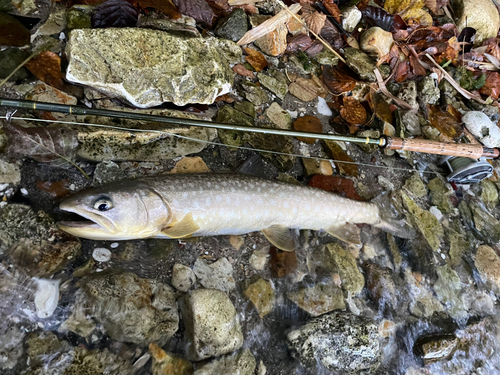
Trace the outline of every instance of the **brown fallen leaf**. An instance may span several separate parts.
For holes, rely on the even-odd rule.
[[[28,29],[22,25],[22,23],[12,16],[8,14],[0,12],[0,45],[7,46],[14,46],[21,47],[30,44],[30,33]]]
[[[370,93],[370,101],[372,109],[376,116],[381,120],[390,124],[392,124],[393,120],[393,113],[390,104],[385,100],[381,94],[377,93],[372,89]]]
[[[60,199],[65,197],[69,195],[71,191],[70,190],[70,181],[66,179],[62,180],[53,182],[49,181],[37,181],[36,184],[37,188],[47,193],[54,198]]]
[[[480,89],[480,93],[489,96],[495,100],[499,99],[500,91],[500,74],[496,72],[488,72],[486,77],[486,81],[484,86]]]
[[[295,251],[289,252],[280,250],[273,246],[271,246],[270,251],[270,263],[271,273],[273,277],[277,278],[281,278],[289,274],[294,272],[297,268],[297,256]]]
[[[341,115],[345,120],[351,124],[359,126],[364,125],[367,119],[367,114],[365,109],[358,100],[352,97],[345,97],[343,100],[343,105],[340,112]]]
[[[226,94],[216,97],[215,102],[220,102],[233,103],[234,101],[234,99],[229,95],[231,94]]]
[[[302,15],[305,21],[308,28],[314,33],[319,34],[321,30],[325,24],[326,19],[326,15],[312,9],[311,11],[309,6],[303,6],[302,11]]]
[[[455,140],[459,138],[463,135],[464,131],[461,119],[461,114],[452,106],[448,105],[446,111],[442,111],[441,107],[437,105],[433,105],[427,104],[429,123],[447,137]]]
[[[247,69],[242,65],[240,64],[238,64],[232,67],[233,71],[238,74],[244,76],[251,78],[254,78],[254,76],[253,72]]]
[[[339,173],[356,177],[358,176],[358,167],[355,163],[353,159],[345,152],[337,142],[333,141],[324,141],[325,150],[330,158],[334,160],[335,167],[336,167]]]
[[[140,7],[145,10],[147,10],[147,8],[151,8],[156,9],[160,11],[166,15],[171,19],[178,19],[182,17],[182,15],[177,8],[173,3],[172,0],[137,0],[134,4]]]
[[[61,69],[61,61],[60,57],[56,54],[52,52],[48,51],[42,51],[38,56],[27,62],[25,66],[38,78],[49,85],[54,87],[58,89],[62,89],[64,85]]]
[[[337,194],[341,195],[347,198],[356,200],[363,201],[355,189],[353,181],[347,178],[343,178],[338,176],[334,176],[314,175],[311,179],[308,184],[309,186],[317,188]]]
[[[338,6],[334,1],[335,0],[322,0],[323,5],[324,5],[327,10],[336,21],[340,23],[341,21],[341,12]]]
[[[323,66],[323,81],[327,87],[333,94],[338,95],[347,92],[352,91],[355,87],[358,81],[352,76],[350,71],[345,68],[340,68],[333,66]]]
[[[294,122],[293,125],[294,130],[299,131],[315,133],[322,133],[323,130],[321,122],[317,117],[309,115],[304,115],[306,116],[301,117]],[[317,139],[313,138],[297,137],[298,140],[304,142],[308,144],[313,144]]]
[[[216,18],[215,13],[205,0],[173,0],[178,9],[180,13],[191,17],[195,19],[198,24],[206,25],[211,27]]]
[[[432,16],[422,8],[426,5],[424,0],[387,0],[384,4],[384,9],[388,12],[392,14],[397,14],[402,17],[403,21],[408,21],[412,19],[419,21],[422,26],[432,26],[433,22]]]
[[[245,51],[248,55],[249,56],[245,56],[245,60],[258,72],[262,71],[266,66],[267,68],[268,63],[264,55],[258,51],[254,49],[246,47]]]
[[[306,79],[301,77],[292,82],[289,86],[289,92],[301,100],[306,102],[311,101],[320,96],[324,98],[328,93],[323,86],[316,83],[314,79]]]

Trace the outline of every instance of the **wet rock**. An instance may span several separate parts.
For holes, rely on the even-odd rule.
[[[77,239],[59,230],[54,222],[48,215],[41,211],[35,213],[31,207],[17,204],[10,204],[0,208],[0,252],[5,251],[13,261],[31,276],[40,277],[48,277],[61,270],[69,263],[73,261],[80,252],[81,244]]]
[[[66,341],[58,339],[56,335],[49,331],[42,331],[44,332],[30,334],[26,341],[27,347],[27,354],[29,358],[30,367],[34,369],[50,368],[56,374],[62,374],[65,369],[73,362],[75,354],[73,347]],[[39,373],[41,375],[50,374],[44,371]]]
[[[334,66],[338,64],[339,58],[339,57],[327,49],[324,49],[313,57],[322,65],[329,65]]]
[[[444,310],[442,305],[426,287],[422,282],[420,274],[419,280],[417,280],[410,270],[406,268],[405,273],[406,280],[408,284],[410,295],[410,313],[418,317],[430,317],[436,312],[440,312]]]
[[[295,147],[290,137],[286,137],[270,134],[261,134],[253,133],[248,142],[256,149],[266,150],[283,153],[284,154],[278,154],[262,153],[263,156],[268,159],[282,172],[286,172],[292,168],[297,157],[290,155],[295,153]]]
[[[265,267],[268,262],[269,254],[269,247],[263,247],[265,248],[255,250],[250,257],[249,262],[253,269],[260,271],[264,270]]]
[[[375,62],[364,52],[358,49],[351,47],[346,47],[344,50],[344,55],[346,60],[346,64],[355,72],[359,75],[361,79],[366,80],[373,82],[377,80],[374,73],[375,66]]]
[[[107,119],[102,117],[88,116],[82,120],[90,123],[119,126],[123,128],[150,130],[154,132],[141,132],[99,128],[86,126],[77,126],[79,146],[77,152],[78,157],[97,162],[108,160],[119,161],[146,161],[157,162],[163,160],[169,160],[177,157],[200,152],[206,147],[208,141],[213,140],[217,134],[217,130],[197,127],[174,127],[157,123],[126,120]],[[170,110],[131,110],[135,112],[180,118],[195,119],[199,121],[200,117],[178,111]],[[197,141],[176,137],[171,135],[178,135],[198,139]],[[110,107],[111,110],[126,110],[122,107]]]
[[[288,293],[287,296],[290,300],[298,305],[302,309],[314,317],[316,317],[338,309],[345,310],[346,307],[342,290],[339,286],[335,284],[334,280],[330,280],[324,283],[322,282],[318,283],[311,287],[302,288],[300,290]]]
[[[418,136],[422,134],[421,125],[417,114],[413,112],[409,111],[405,111],[407,112],[403,113],[401,118],[404,125],[405,130],[409,132],[411,135]]]
[[[352,254],[347,250],[346,250],[340,245],[336,243],[327,244],[327,249],[329,252],[332,260],[337,267],[342,283],[342,288],[347,291],[355,295],[359,294],[364,287],[365,281],[363,275],[359,270],[357,266],[356,260]]]
[[[500,288],[500,258],[495,251],[490,247],[486,245],[482,245],[478,247],[476,254],[475,263],[474,263],[480,275],[485,282],[487,282],[497,288]]]
[[[11,74],[30,54],[25,51],[23,51],[18,48],[11,47],[4,50],[0,52],[0,77],[2,80]],[[21,80],[26,78],[30,75],[28,71],[25,67],[21,67],[10,79],[10,81],[16,81]]]
[[[247,16],[244,10],[240,8],[236,9],[226,17],[220,20],[217,25],[214,31],[217,36],[236,42],[241,39],[248,29],[248,21]]]
[[[489,242],[494,243],[500,242],[500,221],[498,220],[492,215],[481,201],[472,198],[469,202],[469,207],[473,217],[474,225],[477,231],[478,236],[484,240]],[[464,203],[463,200],[460,204]]]
[[[344,374],[373,374],[379,366],[381,354],[379,342],[377,325],[367,319],[346,313],[334,312],[311,320],[305,325],[287,334],[288,345],[293,355],[299,359],[302,364],[311,370],[317,370],[318,365],[332,371]]]
[[[194,375],[253,375],[256,368],[256,361],[249,349],[244,349],[239,352],[231,355],[226,355],[214,360],[199,367],[194,373]]]
[[[452,192],[444,182],[441,178],[437,177],[432,179],[427,186],[430,191],[431,202],[439,208],[439,210],[446,214],[452,212],[453,208],[450,198]]]
[[[427,195],[427,191],[426,187],[421,179],[418,174],[414,173],[416,174],[412,174],[410,178],[405,181],[405,183],[404,187],[409,193],[415,197],[419,198],[423,197]]]
[[[67,26],[68,30],[88,28],[91,28],[91,17],[94,6],[88,5],[83,5],[77,4],[79,5],[74,5],[69,8],[66,14]]]
[[[302,159],[305,170],[306,176],[317,175],[323,175],[330,176],[333,174],[333,170],[332,166],[330,162],[326,160],[310,159],[306,159]]]
[[[264,115],[272,121],[272,123],[276,125],[278,129],[290,130],[292,125],[292,119],[289,113],[282,108],[278,103],[274,102],[265,110]]]
[[[437,86],[436,82],[432,76],[428,75],[421,80],[418,84],[418,99],[420,104],[422,108],[426,108],[427,104],[431,104],[433,105],[438,104],[440,97],[440,91]]]
[[[390,51],[394,41],[393,38],[392,33],[386,31],[379,27],[371,27],[364,32],[361,36],[360,41],[360,48],[371,56],[375,58],[379,59],[388,54]]]
[[[499,201],[499,196],[497,188],[495,184],[491,181],[492,180],[486,179],[481,182],[481,198],[486,204],[489,208],[495,208]]]
[[[179,319],[173,289],[167,285],[155,280],[140,279],[135,273],[118,270],[107,270],[102,272],[85,277],[81,282],[81,288],[85,295],[84,303],[87,308],[86,313],[102,325],[110,337],[115,340],[135,343],[143,345],[152,342],[164,345],[177,330]]]
[[[282,24],[273,31],[268,33],[264,36],[256,40],[254,43],[263,53],[272,56],[278,56],[284,53],[286,50],[287,43],[286,38],[288,31],[286,25]],[[251,27],[255,27],[272,17],[266,15],[254,15],[250,16]]]
[[[194,264],[193,271],[196,275],[200,284],[206,288],[218,289],[228,293],[236,287],[233,275],[233,268],[228,259],[224,257],[211,264],[199,257]]]
[[[448,264],[444,266],[438,267],[436,269],[438,275],[438,279],[434,286],[434,290],[438,298],[446,308],[449,315],[455,319],[467,319],[469,307],[466,300],[460,293],[463,289],[462,284],[458,275]]]
[[[352,6],[347,8],[342,11],[342,28],[348,32],[353,32],[358,23],[361,21],[362,15],[361,11],[355,6]]]
[[[219,290],[213,289],[198,289],[188,293],[179,300],[180,309],[182,314],[183,321],[186,327],[186,337],[190,343],[189,352],[189,358],[197,361],[211,357],[229,353],[238,349],[243,345],[243,337],[237,313],[231,301],[225,293]]]
[[[304,20],[303,20],[302,16],[301,16],[297,14],[297,17],[303,22],[299,22],[295,17],[291,17],[286,23],[286,25],[290,33],[294,36],[300,34],[305,34],[309,31],[307,29],[303,24]]]
[[[256,113],[255,108],[255,106],[251,103],[247,101],[243,101],[239,102],[235,102],[234,105],[234,109],[244,113],[245,114],[251,117],[252,119],[255,118]]]
[[[382,309],[386,306],[393,309],[397,308],[398,303],[396,287],[392,275],[392,270],[378,266],[377,264],[370,263],[363,266],[366,273],[366,285],[371,297]]]
[[[13,368],[16,366],[19,359],[23,354],[23,345],[22,345],[25,335],[25,331],[21,329],[14,325],[8,325],[3,324],[0,330],[0,369],[8,370]]]
[[[448,231],[448,238],[450,246],[449,252],[450,260],[450,266],[455,267],[461,263],[463,254],[467,253],[470,248],[470,242],[466,238],[464,233],[460,233],[453,230]]]
[[[443,339],[434,340],[426,343],[422,345],[424,363],[427,365],[436,361],[444,360],[449,359],[458,347],[459,342],[457,338],[441,338]]]
[[[113,181],[125,179],[126,175],[120,167],[120,166],[112,161],[104,161],[96,165],[94,172],[93,179],[93,185],[96,186],[102,185]]]
[[[357,133],[359,137],[380,138],[380,133],[378,130],[374,130],[368,129],[370,130],[365,130]],[[361,143],[357,145],[365,152],[369,154],[371,154],[375,152],[379,149],[379,145],[375,145],[361,144]]]
[[[417,101],[417,86],[415,81],[411,80],[405,80],[401,85],[400,92],[399,90],[398,97],[407,103],[412,107],[417,110],[419,109],[419,105]]]
[[[134,375],[136,371],[131,362],[118,356],[106,348],[104,349],[88,350],[78,346],[75,350],[75,356],[72,364],[67,367],[64,372],[64,375],[76,375],[99,374],[122,375]]]
[[[20,184],[21,180],[20,162],[10,162],[0,157],[0,184],[5,184],[12,185],[15,187]],[[5,190],[4,188],[0,190]]]
[[[287,79],[283,72],[275,69],[270,69],[267,74],[260,72],[257,74],[259,81],[263,86],[269,90],[279,98],[283,100],[288,91]]]
[[[66,27],[66,12],[67,6],[63,4],[53,4],[49,16],[45,22],[37,29],[35,33],[32,37],[32,41],[36,37],[41,35],[44,36],[52,35],[61,33]]]
[[[192,363],[171,353],[167,353],[154,343],[149,344],[149,351],[151,354],[153,359],[152,368],[153,375],[189,375],[193,374],[193,367]]]
[[[469,111],[463,115],[462,120],[466,128],[482,143],[487,147],[500,147],[500,128],[488,118],[488,116],[482,112],[476,111]]]
[[[262,88],[251,82],[242,83],[244,90],[244,95],[246,99],[255,105],[259,106],[269,101],[269,96]]]
[[[431,248],[434,250],[438,250],[441,244],[441,240],[444,235],[443,227],[432,213],[419,207],[405,192],[401,192],[404,204],[412,216],[415,224],[422,234]]]
[[[275,299],[274,288],[273,283],[261,278],[254,283],[248,286],[244,292],[245,296],[251,301],[258,312],[260,317],[263,317],[272,311],[275,303]]]
[[[452,8],[454,10],[455,20],[457,27],[459,33],[466,27],[473,27],[476,31],[474,42],[475,45],[480,45],[482,41],[496,36],[500,25],[500,18],[497,10],[494,4],[491,0],[455,0],[451,2]]]
[[[174,265],[173,270],[171,283],[174,288],[182,292],[187,292],[196,282],[196,277],[192,269],[184,265],[178,263]]]
[[[212,104],[217,96],[223,95],[231,90],[234,74],[224,56],[219,50],[214,38],[190,38],[186,39],[161,31],[137,28],[110,28],[108,29],[76,29],[71,32],[66,51],[69,62],[65,78],[72,82],[83,84],[128,101],[137,107],[144,108],[155,106],[168,101],[180,106],[190,103]],[[145,55],[149,56],[147,60],[142,59]],[[167,54],[169,59],[163,59]]]
[[[396,332],[396,323],[392,321],[384,319],[380,324],[379,327],[379,335],[383,338],[387,338],[393,336]]]

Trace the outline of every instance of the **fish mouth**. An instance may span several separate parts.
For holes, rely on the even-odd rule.
[[[68,221],[62,221],[58,223],[58,228],[77,237],[96,240],[116,239],[113,228],[115,227],[112,222],[106,218],[90,212],[82,212],[80,209],[63,204],[64,202],[60,205],[60,210],[75,214],[82,218],[82,220]]]

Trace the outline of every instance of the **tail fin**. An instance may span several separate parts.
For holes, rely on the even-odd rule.
[[[405,219],[401,219],[398,211],[389,193],[384,192],[371,201],[379,207],[380,222],[374,226],[397,237],[408,239],[416,237],[416,231]]]

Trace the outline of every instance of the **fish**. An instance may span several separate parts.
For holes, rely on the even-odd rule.
[[[63,221],[58,224],[60,229],[78,237],[95,240],[126,240],[152,238],[177,239],[204,236],[239,235],[261,231],[271,244],[284,251],[295,250],[294,235],[296,229],[323,230],[345,242],[360,244],[360,229],[356,224],[368,224],[382,229],[399,237],[410,238],[414,233],[404,220],[397,220],[386,204],[352,200],[332,193],[311,187],[284,183],[241,174],[202,173],[198,174],[171,174],[114,182],[79,192],[62,201],[59,206],[61,210],[79,215],[85,221]]]

